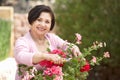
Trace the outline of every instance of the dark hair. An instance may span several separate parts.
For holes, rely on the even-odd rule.
[[[39,16],[42,12],[47,12],[51,14],[51,18],[52,18],[50,30],[52,30],[55,24],[55,17],[53,13],[53,12],[49,6],[43,5],[38,5],[34,7],[33,7],[28,14],[28,20],[29,24],[32,24]]]

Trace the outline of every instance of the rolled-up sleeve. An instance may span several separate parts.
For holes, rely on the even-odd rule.
[[[68,42],[67,42],[55,34],[51,34],[53,33],[49,34],[50,35],[50,39],[49,37],[51,44],[52,45],[56,48],[61,48],[65,50],[67,47]]]
[[[32,60],[34,53],[30,52],[30,47],[29,46],[30,42],[29,44],[28,41],[27,41],[23,38],[19,38],[16,42],[14,50],[14,56],[16,60],[18,63],[19,64],[25,64],[29,66],[30,66],[34,65],[32,64]]]

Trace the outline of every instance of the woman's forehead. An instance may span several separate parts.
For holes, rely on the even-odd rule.
[[[38,18],[44,18],[51,19],[51,14],[48,12],[41,12]]]

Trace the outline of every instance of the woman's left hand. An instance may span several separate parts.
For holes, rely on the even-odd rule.
[[[76,57],[82,54],[79,49],[78,46],[74,45],[72,49],[73,55]]]

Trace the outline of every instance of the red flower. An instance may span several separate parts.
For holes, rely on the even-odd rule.
[[[87,61],[86,64],[82,67],[80,69],[81,72],[89,71],[90,69],[90,65]]]
[[[53,62],[45,60],[41,61],[38,63],[42,66],[47,67],[52,67],[53,66]]]
[[[44,61],[40,61],[39,63],[41,66],[48,67],[57,66],[61,66],[62,68],[63,64],[55,64],[51,61],[43,60]],[[59,49],[55,49],[57,50],[53,50],[53,51],[49,53],[52,54],[57,54],[64,58],[66,57],[65,53],[61,50]]]
[[[62,68],[63,64],[55,64],[51,61],[43,60],[44,61],[40,61],[39,63],[41,66],[48,67],[52,67],[53,65],[56,66],[61,66]]]
[[[49,53],[53,54],[57,54],[64,58],[66,58],[66,57],[65,53],[61,50],[59,49],[55,49],[57,50],[53,50],[53,51]]]

